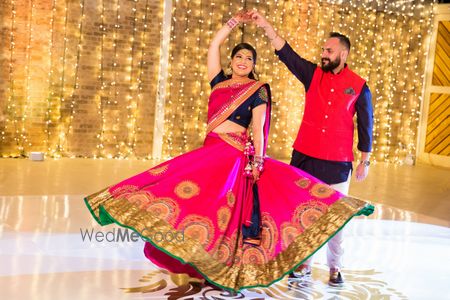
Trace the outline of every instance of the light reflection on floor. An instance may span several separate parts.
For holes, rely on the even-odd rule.
[[[358,218],[349,223],[345,231],[345,265],[344,274],[347,284],[342,288],[332,288],[327,285],[328,276],[323,249],[317,253],[312,278],[306,281],[284,279],[268,288],[254,288],[234,295],[203,284],[186,276],[172,274],[159,270],[143,257],[143,241],[117,242],[83,240],[80,230],[107,233],[120,228],[113,225],[101,228],[92,219],[79,195],[43,196],[0,196],[0,288],[2,299],[195,299],[409,299],[450,299],[450,229],[447,221],[432,218],[382,205],[377,205],[375,214],[369,218]]]

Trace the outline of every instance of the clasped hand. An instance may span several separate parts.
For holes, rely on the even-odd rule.
[[[247,10],[241,9],[243,10],[238,11],[234,16],[235,19],[241,23],[253,23],[259,27],[265,27],[268,23],[267,21],[260,13],[253,9],[254,10]]]

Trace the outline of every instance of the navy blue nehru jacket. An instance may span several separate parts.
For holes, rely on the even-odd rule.
[[[307,172],[317,178],[328,184],[335,184],[347,181],[349,173],[352,169],[352,162],[346,162],[324,160],[308,156],[294,149],[292,154],[291,165],[295,166]],[[365,152],[371,152],[372,148],[373,132],[373,119],[372,96],[368,87],[365,83],[355,104],[355,108],[357,117],[358,143],[358,150]],[[279,51],[274,51],[279,58],[305,87],[305,92],[308,91],[315,71],[319,66],[303,58],[296,53],[287,42]]]

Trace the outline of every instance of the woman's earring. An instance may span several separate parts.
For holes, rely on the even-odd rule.
[[[226,70],[226,74],[231,75],[232,75],[232,72],[231,63],[229,63],[227,69]]]
[[[256,72],[256,67],[253,67],[252,71],[251,71],[253,75],[253,77],[256,79],[254,80],[258,80],[258,76]]]

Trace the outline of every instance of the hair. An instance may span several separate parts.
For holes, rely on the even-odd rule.
[[[350,51],[351,46],[350,39],[346,36],[340,33],[336,32],[330,32],[329,34],[329,38],[338,38],[340,43],[349,51]]]
[[[231,53],[231,58],[234,58],[238,51],[245,49],[251,51],[253,58],[254,65],[255,63],[256,65],[257,53],[253,46],[247,43],[240,43],[234,47]],[[257,74],[253,70],[249,73],[248,77],[251,79],[257,80]]]

